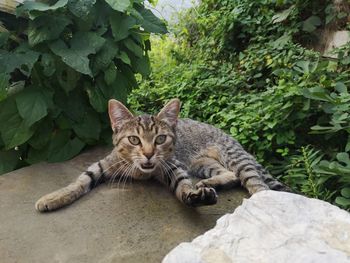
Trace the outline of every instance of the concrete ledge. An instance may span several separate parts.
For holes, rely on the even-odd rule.
[[[73,180],[91,163],[105,155],[110,150],[105,148],[100,148],[87,152],[68,162],[51,164],[42,163],[28,167],[0,176],[0,262],[8,263],[49,262],[69,263],[82,262],[86,263],[129,262],[159,262],[170,250],[181,242],[189,241],[213,227],[219,217],[234,210],[247,195],[241,188],[219,193],[219,200],[217,205],[195,209],[187,208],[177,201],[173,195],[156,182],[135,182],[126,185],[122,184],[110,186],[102,185],[70,206],[52,213],[42,214],[35,211],[34,204],[37,199],[44,194],[64,186]]]

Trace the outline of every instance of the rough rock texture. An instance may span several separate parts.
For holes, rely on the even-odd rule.
[[[293,194],[270,191],[263,191],[244,201],[242,205],[236,209],[234,213],[226,215],[219,219],[215,228],[196,238],[190,243],[182,243],[174,249],[164,258],[163,263],[230,263],[256,262],[263,263],[279,262],[303,263],[307,262],[328,263],[350,262],[350,214],[347,212],[320,200],[312,199]]]
[[[194,209],[188,208],[181,204],[167,189],[155,182],[134,182],[130,183],[118,182],[113,186],[102,185],[70,206],[52,213],[41,214],[35,211],[34,204],[37,199],[44,194],[66,185],[73,180],[90,164],[106,154],[109,149],[97,149],[87,152],[68,162],[51,164],[43,163],[28,167],[0,176],[0,263],[97,263],[160,262],[165,255],[174,247],[181,242],[188,241],[203,233],[214,226],[217,219],[224,214],[233,211],[247,195],[241,188],[219,193],[218,205]]]

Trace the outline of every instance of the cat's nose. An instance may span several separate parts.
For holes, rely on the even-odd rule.
[[[154,153],[155,152],[144,152],[143,155],[149,160],[153,157]]]

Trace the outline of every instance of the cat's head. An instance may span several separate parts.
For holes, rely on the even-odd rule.
[[[170,158],[173,154],[176,138],[175,129],[180,108],[180,101],[177,99],[173,99],[167,103],[157,115],[147,115],[135,116],[120,102],[113,99],[109,101],[109,115],[113,132],[113,142],[117,155],[129,163],[133,163],[142,173],[151,173],[156,167],[164,165],[164,161]]]

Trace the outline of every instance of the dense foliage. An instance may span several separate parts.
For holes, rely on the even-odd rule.
[[[52,162],[66,160],[77,154],[87,145],[95,144],[100,141],[109,140],[111,134],[107,114],[107,102],[111,97],[124,101],[132,88],[137,86],[135,72],[145,76],[150,72],[147,52],[150,48],[149,33],[167,33],[165,24],[143,5],[143,0],[83,0],[60,0],[55,1],[39,2],[27,1],[16,10],[18,17],[2,13],[0,17],[0,174],[22,166],[44,160]]]
[[[348,89],[350,82],[350,62],[349,45],[338,50],[333,58],[327,58],[313,50],[320,48],[322,29],[333,30],[349,28],[347,13],[339,12],[330,1],[295,1],[283,0],[273,1],[225,0],[227,1],[202,0],[198,6],[182,14],[180,19],[181,23],[173,29],[175,37],[164,39],[154,39],[158,48],[151,51],[151,62],[153,71],[150,78],[134,91],[129,101],[136,110],[152,112],[160,108],[163,102],[173,97],[179,97],[183,102],[182,112],[183,116],[207,122],[225,130],[238,140],[276,175],[295,189],[307,195],[326,200],[348,209],[350,208],[350,96]]]

